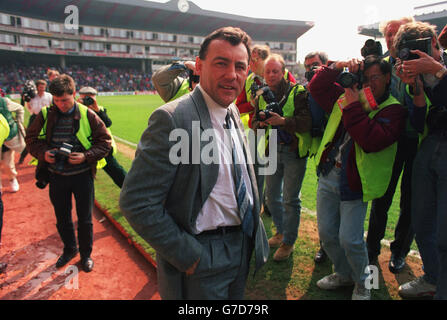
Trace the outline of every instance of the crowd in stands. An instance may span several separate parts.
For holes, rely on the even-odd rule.
[[[33,79],[43,79],[48,80],[46,73],[49,68],[58,70],[62,74],[64,73],[70,75],[75,81],[79,89],[84,86],[89,86],[94,87],[100,92],[133,91],[147,91],[154,90],[151,79],[152,75],[135,69],[114,68],[103,66],[86,67],[77,65],[72,65],[65,68],[56,67],[44,65],[38,65],[28,66],[15,63],[16,64],[0,65],[0,87],[8,94],[21,93],[26,80]]]

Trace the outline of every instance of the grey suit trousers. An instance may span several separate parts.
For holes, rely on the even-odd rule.
[[[203,248],[202,254],[198,265],[193,275],[188,276],[171,265],[159,255],[157,255],[159,291],[162,299],[167,300],[242,300],[244,297],[245,286],[249,270],[249,260],[253,249],[249,238],[240,231],[223,234],[202,234],[196,235],[196,239],[199,241]]]

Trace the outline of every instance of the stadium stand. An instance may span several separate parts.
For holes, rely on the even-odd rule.
[[[64,68],[45,65],[27,65],[15,63],[7,65],[0,65],[0,88],[7,94],[21,94],[25,81],[29,79],[43,79],[48,80],[46,73],[49,68],[58,70],[61,74],[65,73],[73,77],[77,85],[78,89],[84,86],[91,86],[96,88],[100,92],[133,91],[150,91],[154,90],[151,80],[151,74],[134,69],[115,68],[104,66],[95,66],[85,67],[87,66],[74,65]]]

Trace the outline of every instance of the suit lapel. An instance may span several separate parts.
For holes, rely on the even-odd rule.
[[[215,185],[217,181],[219,170],[219,164],[210,164],[208,165],[204,164],[200,160],[201,186],[201,193],[202,205],[204,204]],[[200,134],[202,134],[204,130],[213,129],[210,115],[206,103],[200,90],[197,86],[191,94],[192,99],[194,103],[199,118],[201,131]],[[210,142],[206,141],[200,141],[200,151]]]

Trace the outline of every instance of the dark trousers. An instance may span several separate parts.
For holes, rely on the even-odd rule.
[[[117,186],[121,188],[123,184],[125,177],[127,173],[124,169],[117,161],[112,152],[110,152],[108,156],[105,157],[107,164],[103,169],[111,178]]]
[[[400,207],[400,213],[395,232],[395,240],[391,243],[390,247],[392,254],[402,257],[406,256],[410,250],[410,246],[414,239],[414,233],[411,226],[411,190],[412,170],[413,164],[418,148],[418,138],[409,138],[403,135],[398,142],[397,153],[393,168],[391,181],[384,196],[372,202],[367,239],[368,253],[370,258],[380,255],[380,241],[384,238],[388,215],[388,211],[392,203],[398,181],[402,171]]]
[[[416,242],[422,259],[424,275],[424,279],[430,283],[436,285],[436,292],[435,299],[440,299],[447,300],[447,137],[442,137],[434,135],[428,135],[421,144],[420,149],[415,159],[413,171],[413,185],[414,196],[412,200],[412,222],[416,235]]]
[[[27,149],[25,148],[24,148],[21,154],[20,159],[22,161],[23,161],[28,153]],[[30,126],[36,117],[38,115],[32,114],[29,119],[28,123],[28,127],[30,127]]]
[[[196,238],[203,247],[203,252],[199,262],[193,275],[188,276],[174,267],[157,252],[157,268],[158,284],[160,295],[163,300],[244,300],[245,288],[249,270],[249,262],[253,249],[252,240],[245,235],[240,231],[221,235],[197,235]]]
[[[91,170],[86,172],[72,176],[64,176],[56,174],[51,174],[49,185],[49,191],[50,199],[54,207],[57,222],[56,226],[64,246],[64,253],[69,253],[76,249],[76,239],[72,217],[72,195],[74,195],[76,206],[76,211],[78,219],[78,239],[81,258],[89,258],[92,252],[93,236],[92,212],[94,201],[94,183]]]

